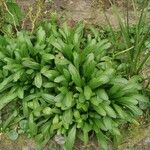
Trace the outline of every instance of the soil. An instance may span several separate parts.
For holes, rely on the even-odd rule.
[[[44,17],[49,18],[50,18],[50,14],[53,12],[57,12],[59,18],[61,18],[60,20],[71,22],[76,22],[83,21],[87,24],[102,25],[106,25],[108,24],[105,18],[104,11],[105,13],[110,21],[110,22],[114,27],[118,25],[117,19],[115,15],[114,16],[113,11],[110,3],[109,0],[54,0],[51,2],[50,2],[47,0],[46,0],[42,14]],[[35,1],[33,0],[28,0],[28,2],[25,0],[17,0],[19,5],[22,7],[25,12],[28,12],[30,7],[31,7],[32,5],[35,10],[34,5]],[[122,0],[116,1],[118,0],[113,0],[113,4],[114,2],[118,7],[119,14],[123,16],[126,14],[126,7],[124,7],[128,4]],[[130,4],[128,8],[129,10],[129,15],[130,19],[129,19],[131,23],[134,23],[136,19],[133,11],[130,5],[132,4]],[[29,24],[29,23],[30,22],[26,23]]]

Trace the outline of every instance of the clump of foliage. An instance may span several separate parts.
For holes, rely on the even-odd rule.
[[[45,23],[39,27],[34,35],[30,35],[29,33],[24,31],[18,32],[16,38],[10,38],[7,36],[0,36],[0,44],[0,110],[4,111],[8,104],[14,103],[13,104],[8,113],[9,116],[5,116],[1,123],[1,130],[9,133],[14,140],[17,136],[17,133],[27,133],[30,137],[34,137],[38,144],[38,148],[43,147],[53,136],[58,137],[66,150],[72,150],[76,137],[80,137],[86,145],[89,139],[89,134],[94,133],[103,149],[107,149],[108,144],[107,141],[111,140],[111,137],[116,137],[120,136],[119,125],[128,122],[137,123],[135,119],[137,116],[143,114],[139,104],[148,103],[148,99],[140,94],[141,87],[136,76],[129,79],[124,78],[119,75],[118,68],[113,61],[107,54],[110,44],[107,40],[101,40],[98,36],[96,37],[90,33],[87,35],[84,34],[84,27],[82,23],[73,28],[69,28],[66,24],[61,28],[56,25],[53,21],[52,23]]]
[[[129,10],[127,5],[127,12],[126,19],[123,19],[120,15],[118,10],[115,5],[112,4],[114,14],[117,18],[118,24],[119,25],[117,33],[115,28],[110,24],[109,20],[106,14],[106,18],[108,22],[110,29],[110,34],[111,32],[110,38],[114,47],[114,58],[119,59],[123,62],[122,67],[125,71],[125,74],[129,76],[136,75],[140,74],[143,69],[144,68],[146,63],[150,60],[150,41],[149,37],[150,33],[150,23],[147,18],[148,11],[148,7],[147,6],[148,0],[146,0],[142,2],[144,3],[143,4],[139,15],[134,0],[133,3],[133,9],[135,13],[136,18],[136,22],[134,25],[130,24],[129,17]],[[129,1],[126,2],[129,3]]]
[[[146,3],[149,11],[150,9],[150,0],[141,0],[136,0],[137,4],[138,4],[142,7],[145,2],[146,1]]]
[[[0,17],[1,15],[0,22],[0,33],[9,34],[13,34],[11,33],[10,32],[10,31],[12,27],[17,31],[17,26],[19,26],[21,21],[23,17],[23,13],[21,9],[18,4],[17,4],[15,0],[1,0],[0,5]]]

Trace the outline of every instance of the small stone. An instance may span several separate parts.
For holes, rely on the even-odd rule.
[[[55,138],[55,142],[56,140],[57,144],[62,145],[65,143],[65,140],[63,136],[61,135],[56,135]]]

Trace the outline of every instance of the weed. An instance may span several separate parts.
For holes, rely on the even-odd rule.
[[[34,35],[24,31],[18,32],[16,38],[10,38],[6,36],[0,38],[0,96],[0,110],[4,110],[12,101],[14,103],[8,113],[7,119],[2,118],[1,129],[3,132],[7,132],[11,138],[15,140],[19,135],[17,134],[26,133],[37,141],[37,147],[41,148],[53,137],[67,150],[72,150],[76,137],[80,137],[86,146],[89,140],[89,134],[94,133],[98,141],[103,149],[107,149],[111,137],[120,137],[119,125],[128,122],[137,123],[136,117],[142,114],[142,111],[139,104],[144,103],[149,103],[148,98],[140,94],[141,86],[138,82],[137,78],[133,77],[129,80],[120,76],[117,70],[118,66],[115,65],[111,57],[106,54],[111,45],[107,40],[101,40],[97,34],[93,35],[89,34],[85,36],[84,25],[80,24],[73,28],[68,27],[66,24],[61,28],[57,26],[56,22],[46,23],[39,27]]]
[[[150,56],[149,44],[150,42],[149,36],[150,34],[150,24],[146,19],[147,12],[148,10],[146,6],[147,2],[146,0],[142,8],[138,21],[134,26],[130,25],[129,20],[128,7],[127,10],[127,18],[126,22],[122,19],[115,5],[112,4],[114,12],[114,13],[118,19],[119,27],[119,31],[118,33],[114,30],[109,21],[106,15],[106,18],[110,27],[111,36],[111,40],[113,44],[115,50],[116,50],[120,51],[116,54],[114,56],[116,59],[116,56],[124,54],[124,55],[123,59],[121,58],[122,61],[124,58],[124,62],[126,65],[126,75],[133,76],[131,75],[136,75],[140,73],[144,67]],[[133,1],[133,7],[135,11],[135,14],[137,14],[135,6],[135,4]],[[138,14],[137,17],[138,19]]]

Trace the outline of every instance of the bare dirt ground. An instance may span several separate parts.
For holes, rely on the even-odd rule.
[[[105,11],[105,13],[113,26],[117,26],[118,24],[116,16],[113,14],[113,10],[109,1],[110,0],[55,0],[51,2],[46,1],[44,7],[43,12],[41,13],[45,14],[46,18],[50,18],[51,11],[52,12],[57,12],[58,15],[61,19],[62,20],[70,22],[76,22],[83,21],[88,24],[101,25],[107,25],[107,22],[104,13]],[[124,7],[128,4],[122,0],[116,1],[118,0],[113,0],[116,5],[119,6],[118,9],[120,15],[125,16],[126,14],[126,7]],[[26,12],[28,12],[29,8],[33,5],[35,1],[33,0],[17,0],[20,5],[25,11]],[[135,14],[131,8],[131,4],[129,4],[128,9],[130,10],[129,12],[130,22],[133,23],[135,22],[136,18],[135,19]]]

